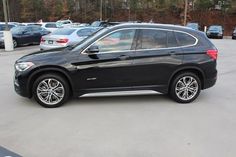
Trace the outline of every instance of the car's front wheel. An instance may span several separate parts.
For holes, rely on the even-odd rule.
[[[189,72],[185,72],[176,76],[172,82],[170,89],[170,95],[176,102],[183,103],[189,103],[193,101],[197,98],[200,93],[201,89],[201,82],[198,76],[193,73]]]
[[[41,76],[34,82],[33,89],[33,95],[35,99],[41,106],[49,108],[53,108],[61,106],[69,97],[69,92],[70,92],[68,83],[62,76],[55,74],[46,74]]]

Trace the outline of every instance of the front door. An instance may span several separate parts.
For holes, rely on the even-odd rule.
[[[132,73],[135,67],[133,65],[133,59],[135,55],[134,48],[135,42],[136,30],[132,29],[126,29],[124,30],[119,30],[112,33],[106,36],[101,38],[94,43],[90,46],[85,49],[78,57],[78,61],[74,61],[72,64],[77,67],[76,80],[77,78],[77,89],[81,90],[82,89],[87,89],[120,88],[127,87],[131,86],[131,83],[133,78]],[[98,52],[92,54],[90,51],[96,47]]]

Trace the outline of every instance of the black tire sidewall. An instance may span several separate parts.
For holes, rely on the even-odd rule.
[[[170,95],[172,99],[179,103],[188,103],[192,102],[199,96],[201,89],[201,82],[199,78],[196,74],[189,72],[183,72],[185,73],[181,73],[174,78],[171,84],[170,91]],[[188,100],[183,100],[179,98],[176,94],[175,89],[177,82],[183,77],[185,76],[190,76],[195,78],[198,84],[198,89],[197,93],[192,99]]]
[[[68,83],[62,76],[55,74],[45,74],[36,79],[33,85],[33,96],[36,101],[42,106],[48,108],[54,108],[62,106],[68,99],[70,94],[70,91]],[[49,79],[50,78],[55,79],[61,83],[62,83],[63,86],[65,91],[64,98],[58,103],[54,105],[49,105],[44,103],[39,99],[37,95],[37,90],[36,92],[39,83],[43,80],[45,79]]]
[[[18,45],[17,40],[15,39],[13,39],[13,46],[15,49]],[[16,45],[15,47],[14,42],[15,40]]]

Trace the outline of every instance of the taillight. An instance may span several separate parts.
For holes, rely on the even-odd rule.
[[[217,50],[211,49],[213,50],[208,50],[207,53],[207,55],[211,57],[212,59],[217,60],[218,54],[218,50]]]
[[[42,36],[41,38],[41,42],[45,42],[46,41]]]
[[[64,39],[60,39],[55,42],[59,43],[66,43],[70,40],[66,38]]]

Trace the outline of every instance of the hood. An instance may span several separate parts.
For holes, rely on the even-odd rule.
[[[56,48],[58,49],[53,49],[45,51],[38,51],[24,56],[17,60],[16,63],[21,62],[30,62],[44,64],[42,63],[47,63],[47,64],[51,62],[52,64],[56,62],[63,61],[61,60],[65,61],[67,57],[66,57],[70,51],[68,49],[64,48]]]

